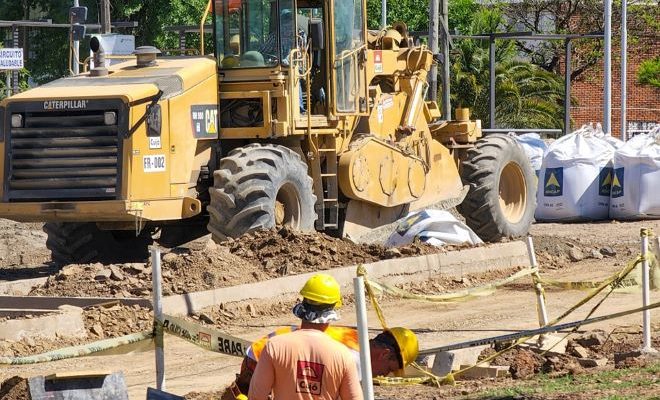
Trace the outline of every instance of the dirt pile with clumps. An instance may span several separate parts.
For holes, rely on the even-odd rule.
[[[338,267],[368,263],[391,258],[406,257],[446,251],[423,243],[415,243],[395,249],[389,249],[381,245],[373,244],[357,244],[350,241],[329,236],[322,233],[309,233],[295,232],[285,227],[278,230],[268,230],[251,233],[235,240],[231,240],[225,244],[229,249],[230,253],[247,261],[262,266],[267,272],[275,272],[280,275],[295,274]]]
[[[0,384],[0,400],[30,400],[31,396],[29,391],[28,382],[27,380],[18,376],[14,376],[6,380]]]
[[[20,269],[21,267],[38,265],[46,263],[50,261],[50,253],[46,246],[46,235],[42,230],[43,224],[31,223],[30,224],[20,223],[4,219],[0,219],[0,268],[9,270],[3,272],[9,274],[14,273],[19,274],[23,271],[11,271],[14,269]]]
[[[258,232],[218,245],[209,240],[198,248],[176,248],[162,256],[163,295],[181,294],[250,283],[284,276],[365,263],[386,259],[442,252],[447,250],[420,243],[416,243],[396,249],[388,249],[379,245],[358,244],[318,233],[301,233],[283,229]],[[151,263],[135,263],[108,265],[97,264],[69,265],[50,277],[45,284],[32,290],[30,295],[120,297],[118,298],[145,297],[151,296]]]

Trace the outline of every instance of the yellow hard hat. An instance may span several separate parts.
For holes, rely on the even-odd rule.
[[[419,346],[417,337],[411,330],[401,327],[395,327],[388,330],[388,331],[394,338],[397,344],[404,367],[415,361],[419,352]]]
[[[334,304],[336,308],[341,307],[342,301],[340,290],[340,286],[336,280],[331,275],[320,273],[311,277],[305,284],[301,290],[300,293],[304,298],[318,304]]]

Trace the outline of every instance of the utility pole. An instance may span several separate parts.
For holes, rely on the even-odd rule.
[[[442,20],[442,29],[440,29],[440,44],[443,57],[442,90],[442,113],[445,120],[451,120],[450,88],[450,66],[449,53],[450,49],[449,42],[448,5],[449,0],[441,0],[440,17]]]
[[[621,23],[621,79],[621,124],[620,131],[622,140],[627,140],[627,0],[622,0]]]
[[[101,34],[106,34],[111,33],[111,19],[110,4],[110,0],[101,0],[100,14]]]
[[[72,67],[73,73],[74,75],[78,75],[80,71],[79,67],[80,67],[79,63],[80,57],[80,43],[78,40],[74,40],[73,43],[73,59],[72,63],[73,63]],[[79,0],[74,0],[73,2],[73,6],[75,7],[79,7]],[[71,33],[72,37],[73,35],[73,30]]]
[[[437,60],[436,56],[439,52],[439,0],[430,0],[429,5],[429,43],[430,49],[435,59]],[[433,62],[429,75],[430,96],[430,100],[438,102],[437,94],[438,84],[437,80],[438,72],[438,68],[437,63]]]
[[[603,121],[603,130],[605,134],[611,134],[611,102],[612,98],[611,93],[612,82],[611,77],[611,36],[612,4],[612,0],[604,0],[604,72]]]

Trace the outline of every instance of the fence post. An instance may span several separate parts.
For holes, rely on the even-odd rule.
[[[353,280],[356,306],[357,322],[360,351],[360,356],[361,382],[364,400],[374,400],[374,395],[372,377],[371,362],[367,318],[364,281],[364,277],[355,277]]]
[[[541,284],[535,280],[533,282],[536,295],[537,299],[537,311],[539,322],[540,327],[545,327],[548,323],[547,310]],[[528,236],[526,241],[531,267],[531,268],[536,269],[538,268],[532,237]],[[539,278],[538,271],[533,274],[533,278]]]
[[[642,270],[642,306],[645,307],[650,304],[649,285],[650,287],[649,267],[649,263],[647,258],[649,253],[649,238],[652,234],[650,229],[644,228],[640,229],[641,243],[641,248],[642,262],[641,266]],[[646,310],[642,312],[643,318],[643,342],[642,351],[647,352],[656,352],[652,347],[651,334],[651,329],[650,310]]]
[[[162,284],[161,261],[161,250],[154,245],[151,249],[152,272],[153,298],[154,322],[157,328],[155,331],[156,334],[154,338],[155,342],[156,380],[157,390],[164,390],[165,384],[164,342],[164,335],[163,331],[160,327],[163,321],[162,302]]]

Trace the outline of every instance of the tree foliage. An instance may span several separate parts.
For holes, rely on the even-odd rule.
[[[640,84],[648,85],[653,87],[660,88],[660,56],[654,58],[643,61],[640,65],[638,72],[638,80]]]
[[[495,114],[497,126],[511,128],[555,128],[563,126],[563,110],[561,105],[563,97],[563,81],[560,77],[529,62],[520,60],[513,41],[496,41],[495,92],[496,101]],[[489,56],[488,40],[465,40],[457,41],[452,53],[451,78],[452,103],[460,107],[472,107],[474,117],[482,120],[485,125],[490,125],[489,103],[490,89]],[[473,16],[468,34],[502,31],[505,20],[497,9],[482,9]]]

